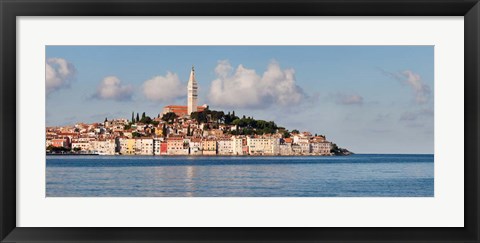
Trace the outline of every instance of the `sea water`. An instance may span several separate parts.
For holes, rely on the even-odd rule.
[[[241,156],[237,157],[149,156],[46,156],[46,197],[53,197],[434,197],[434,155],[358,154],[347,156],[261,157]]]

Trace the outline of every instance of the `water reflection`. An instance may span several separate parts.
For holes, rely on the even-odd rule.
[[[195,185],[195,167],[191,166],[187,166],[185,167],[186,171],[186,187],[187,185],[186,196],[188,197],[192,197],[195,195],[193,194],[196,190]]]
[[[47,162],[47,196],[106,196],[135,197],[155,196],[168,197],[312,197],[361,196],[433,196],[433,156],[375,156],[371,155],[346,158],[321,158],[309,157],[290,160],[275,157],[265,158],[211,158],[203,159],[169,158],[156,159],[135,157],[109,161],[105,158],[97,159],[68,158],[64,160],[56,158]]]

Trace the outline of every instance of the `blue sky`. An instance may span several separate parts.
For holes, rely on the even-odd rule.
[[[163,106],[170,104],[186,104],[186,85],[192,64],[194,65],[199,86],[199,104],[209,104],[211,109],[228,111],[235,110],[237,115],[252,116],[257,119],[274,120],[279,126],[326,135],[328,139],[357,153],[434,153],[434,121],[433,116],[434,92],[434,46],[428,46],[47,46],[46,51],[46,126],[66,125],[81,122],[101,122],[106,118],[130,118],[132,111],[154,116],[161,113]]]

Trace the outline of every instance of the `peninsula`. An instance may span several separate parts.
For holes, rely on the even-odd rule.
[[[187,88],[187,106],[175,105],[165,106],[162,113],[153,118],[143,112],[141,116],[137,113],[133,112],[130,120],[123,118],[110,120],[106,117],[103,123],[79,123],[68,126],[46,128],[46,154],[87,154],[110,155],[182,155],[239,156],[243,155],[270,156],[311,156],[350,155],[350,151],[340,148],[335,144],[327,140],[325,136],[296,130],[290,130],[279,126],[273,121],[257,120],[252,117],[236,116],[235,111],[229,112],[211,110],[208,105],[197,106],[197,96],[198,87],[195,77],[195,71],[192,66]]]

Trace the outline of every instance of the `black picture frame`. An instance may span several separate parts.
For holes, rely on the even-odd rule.
[[[479,219],[479,164],[478,160],[479,86],[480,5],[478,0],[302,0],[295,1],[275,0],[229,0],[102,0],[94,1],[66,0],[62,1],[52,0],[0,0],[1,32],[0,72],[1,76],[0,89],[0,189],[0,239],[4,242],[184,242],[258,242],[262,241],[281,242],[405,242],[480,242]],[[452,228],[30,228],[16,227],[16,138],[16,91],[16,16],[168,16],[464,16],[465,52],[465,165],[465,199],[465,222],[464,227]]]

